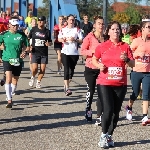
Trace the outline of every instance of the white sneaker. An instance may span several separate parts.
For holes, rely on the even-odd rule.
[[[32,87],[34,86],[35,78],[33,77],[32,76],[29,82],[29,86]]]
[[[132,119],[132,111],[128,109],[128,106],[126,106],[126,119],[131,121]]]
[[[148,119],[148,116],[145,116],[142,120],[142,125],[145,126],[148,124],[150,124],[150,119]]]
[[[41,83],[39,82],[36,83],[36,88],[40,89],[41,87]]]

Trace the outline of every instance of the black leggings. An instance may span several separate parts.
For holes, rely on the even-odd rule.
[[[61,55],[62,57],[62,63],[64,67],[64,80],[67,80],[72,79],[72,78],[74,74],[74,70],[76,65],[79,58],[79,55],[67,55],[62,53]]]
[[[101,101],[103,110],[102,119],[102,131],[104,134],[109,133],[107,134],[112,135],[115,128],[116,128],[118,120],[119,120],[119,113],[121,109],[122,103],[125,97],[127,90],[127,86],[117,86],[97,85],[97,87],[98,95]]]
[[[85,71],[84,73],[85,79],[87,83],[88,90],[86,94],[86,98],[87,104],[86,109],[89,110],[91,109],[92,99],[93,101],[93,96],[95,92],[96,80],[100,72],[100,70],[98,69],[94,69],[87,67],[85,67]],[[97,101],[97,112],[98,110],[97,115],[100,116],[102,112],[102,110],[100,100],[99,98]]]

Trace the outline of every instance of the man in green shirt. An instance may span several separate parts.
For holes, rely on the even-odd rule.
[[[4,47],[0,49],[3,50],[2,57],[3,64],[5,75],[6,73],[6,80],[5,87],[8,104],[7,103],[6,108],[12,108],[12,95],[15,91],[17,84],[18,80],[22,70],[22,66],[23,58],[25,58],[26,55],[29,50],[29,46],[28,39],[24,33],[18,31],[19,23],[19,21],[17,17],[11,17],[9,21],[9,30],[1,33],[0,36],[0,45],[4,43]]]

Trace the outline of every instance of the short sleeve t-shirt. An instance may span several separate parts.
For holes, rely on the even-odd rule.
[[[131,45],[131,49],[133,52],[133,56],[135,60],[135,67],[133,67],[133,71],[140,72],[150,72],[150,41],[147,42],[143,41],[141,37],[137,37],[139,38],[134,39]],[[138,55],[142,55],[141,54],[143,55],[142,59],[141,56]]]
[[[53,31],[54,29],[54,35],[55,41],[53,42],[57,43],[61,43],[58,41],[59,30],[60,32],[59,25],[55,25]]]
[[[133,60],[132,52],[128,44],[121,42],[116,45],[109,40],[105,42],[100,44],[96,49],[94,56],[98,59],[100,59],[102,64],[104,64],[106,67],[107,68],[103,71],[101,71],[97,79],[97,84],[103,85],[107,85],[118,86],[127,85],[127,71],[125,65],[127,64],[122,60],[120,59],[120,55],[125,52],[130,59]]]
[[[45,45],[46,41],[51,42],[52,42],[50,32],[47,28],[42,29],[44,30],[37,28],[39,27],[33,27],[30,32],[29,34],[29,38],[32,39],[32,54],[39,56],[48,56],[48,46]]]
[[[0,34],[0,46],[3,42],[4,43],[5,49],[3,51],[2,56],[2,60],[5,61],[9,61],[9,59],[14,59],[19,58],[19,61],[22,62],[22,58],[21,60],[20,55],[21,54],[23,45],[25,45],[27,48],[29,45],[29,44],[27,36],[22,32],[17,31],[16,33],[11,33],[10,31],[6,31]]]
[[[70,41],[71,36],[72,37],[75,39],[77,39],[82,40],[83,38],[82,34],[80,29],[76,28],[77,27],[72,28],[64,27],[66,28],[62,28],[62,29],[59,33],[58,38],[62,38],[67,40],[65,41],[67,42],[63,43],[63,47],[61,53],[63,53],[67,55],[79,55],[78,51],[77,42],[74,42]]]

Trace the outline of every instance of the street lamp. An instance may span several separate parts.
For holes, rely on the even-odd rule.
[[[107,12],[108,0],[103,0],[103,15],[105,26],[107,26]]]

